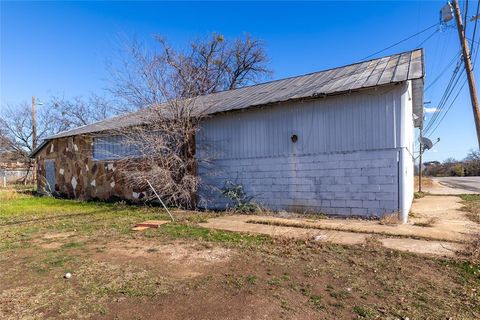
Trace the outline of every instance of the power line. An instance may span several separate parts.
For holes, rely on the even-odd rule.
[[[475,21],[473,34],[471,42],[470,47],[473,48],[474,42],[473,42],[475,38],[476,32],[477,23],[478,19],[477,18],[479,13],[480,1],[480,0],[478,0],[477,4],[477,8],[475,17]]]
[[[450,79],[448,84],[444,91],[436,110],[432,116],[432,117],[428,123],[425,128],[425,133],[432,126],[439,114],[444,103],[445,98],[447,97],[448,93],[451,89],[452,85],[460,67],[460,64],[461,60],[459,59]]]
[[[466,34],[467,21],[468,5],[468,0],[466,0],[464,4],[464,33]]]
[[[445,117],[451,108],[461,92],[466,83],[467,80],[465,79],[462,84],[460,88],[454,98],[445,112],[440,120],[430,133],[429,136],[433,135],[433,134],[442,122]]]
[[[456,87],[463,73],[463,71],[460,73],[456,75],[458,75],[452,84],[449,89],[447,89],[444,95],[440,104],[440,106],[437,111],[439,111],[435,114],[436,118],[429,122],[427,127],[424,131],[425,134],[427,134],[431,135],[433,132],[432,133],[432,128],[437,128],[439,123],[445,118],[445,113],[443,111],[448,101]],[[448,108],[447,112],[451,107],[456,99],[456,98],[461,90],[461,88]],[[463,88],[464,83],[461,87]],[[440,118],[441,113],[442,117]]]
[[[424,131],[425,136],[426,135],[431,134],[431,131],[434,126],[438,123],[440,119],[444,119],[441,116],[443,113],[445,106],[456,87],[460,78],[461,72],[456,78],[452,78],[454,82],[450,82],[449,87],[445,92],[440,103],[431,119],[427,125]]]
[[[437,33],[439,32],[439,29],[436,30],[420,43],[420,44],[416,46],[416,49],[420,48],[420,47],[425,43]]]
[[[461,56],[459,56],[459,59],[454,70],[447,86],[434,113],[424,129],[425,136],[435,124],[437,120],[445,105],[450,97],[458,82],[462,73],[458,74],[461,66]]]
[[[439,25],[436,23],[431,26],[427,27],[427,28],[420,31],[410,36],[391,45],[368,56],[362,59],[361,61],[363,61],[368,59],[376,55],[394,47],[400,44],[417,36]]]
[[[454,61],[459,59],[460,57],[460,51],[454,55],[454,56],[446,65],[444,69],[442,69],[435,79],[425,88],[424,92],[428,91],[445,73],[451,66]]]

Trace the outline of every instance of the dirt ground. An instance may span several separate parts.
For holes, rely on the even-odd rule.
[[[178,222],[139,232],[130,231],[135,223],[152,219],[166,219],[166,215],[156,208],[144,209],[122,205],[111,205],[21,196],[0,203],[0,319],[407,319],[478,319],[480,315],[480,266],[461,258],[418,255],[386,248],[374,236],[352,245],[327,243],[313,239],[289,239],[208,229],[198,226],[219,214],[178,213]],[[63,278],[66,272],[73,274],[70,279]]]

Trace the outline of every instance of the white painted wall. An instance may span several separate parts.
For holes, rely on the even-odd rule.
[[[408,145],[410,137],[401,135],[401,122],[411,110],[411,105],[405,97],[408,91],[405,83],[356,93],[301,102],[285,103],[268,107],[218,115],[204,121],[197,137],[197,149],[199,161],[199,175],[203,182],[199,195],[209,208],[223,208],[229,203],[220,192],[227,180],[242,184],[248,194],[254,196],[257,201],[270,208],[303,211],[322,212],[349,215],[378,215],[398,211],[400,206],[399,173],[399,157],[404,154],[400,145]],[[407,182],[413,169],[413,161],[411,170],[406,173],[402,181]],[[298,136],[298,141],[294,144],[290,137],[294,134]],[[410,195],[407,189],[404,194]]]

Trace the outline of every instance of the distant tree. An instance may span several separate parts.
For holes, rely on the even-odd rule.
[[[53,109],[53,114],[56,123],[67,129],[89,124],[98,121],[103,120],[116,114],[114,107],[115,103],[105,97],[94,94],[92,94],[86,97],[79,96],[69,99],[62,97],[52,97],[50,103]]]
[[[448,175],[451,176],[456,176],[461,177],[465,176],[465,169],[462,163],[459,162],[450,167],[449,170]]]
[[[31,106],[25,103],[15,106],[2,106],[0,109],[0,145],[3,150],[14,154],[20,159],[25,162],[30,162],[28,155],[33,149],[33,138],[32,119]],[[66,128],[56,122],[54,114],[50,108],[39,108],[37,111],[37,137],[35,143],[37,146],[42,139],[49,135],[56,133]]]
[[[446,165],[454,164],[458,162],[455,158],[451,157],[448,158],[443,161],[443,164],[448,164]]]
[[[464,161],[465,170],[465,174],[468,176],[480,176],[480,151],[478,150],[471,150],[467,156]]]

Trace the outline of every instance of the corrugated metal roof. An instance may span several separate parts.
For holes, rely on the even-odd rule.
[[[304,99],[343,93],[393,83],[423,78],[424,74],[423,59],[423,48],[345,66],[308,74],[264,83],[202,96],[196,98],[194,103],[202,113],[212,114],[248,108],[299,99]],[[50,140],[56,138],[116,129],[127,126],[143,123],[142,111],[132,113],[115,117],[60,133],[46,139]]]

